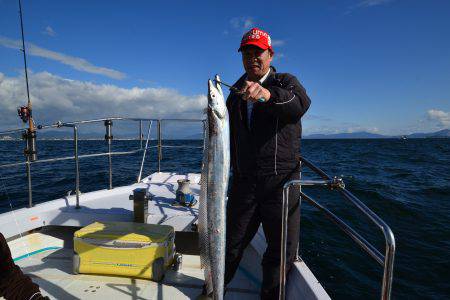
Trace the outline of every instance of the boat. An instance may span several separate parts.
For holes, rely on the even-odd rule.
[[[10,139],[11,134],[22,134],[25,145],[25,159],[21,162],[10,162],[1,164],[0,169],[26,166],[28,197],[28,207],[15,209],[0,214],[0,230],[7,240],[15,263],[38,285],[45,296],[55,299],[196,299],[201,295],[205,277],[200,260],[199,250],[198,215],[200,187],[200,173],[183,173],[178,170],[162,170],[161,161],[163,150],[172,146],[164,144],[162,132],[165,122],[195,122],[203,124],[203,137],[205,137],[205,119],[153,119],[121,117],[108,117],[100,119],[65,122],[59,121],[53,124],[36,126],[33,118],[29,89],[21,5],[19,1],[23,53],[28,101],[27,105],[18,109],[19,116],[29,127],[0,132],[0,139]],[[280,288],[279,299],[330,299],[329,295],[302,258],[298,254],[293,266],[286,277],[286,250],[289,190],[293,186],[300,186],[301,199],[319,210],[383,267],[380,299],[387,300],[391,295],[395,249],[395,237],[389,226],[346,188],[342,178],[330,176],[302,156],[301,163],[315,173],[319,179],[306,179],[288,181],[284,186],[283,195],[280,264]],[[79,274],[75,267],[77,257],[74,253],[74,232],[94,222],[139,222],[172,226],[175,231],[175,246],[177,257],[172,268],[166,270],[163,280],[157,282],[133,277]],[[385,251],[384,255],[351,227],[329,210],[304,192],[301,187],[322,186],[339,193],[355,207],[359,213],[379,227],[385,237]],[[227,288],[225,299],[258,299],[262,283],[262,272],[260,263],[267,244],[261,226],[244,254],[236,275]],[[74,194],[69,193],[64,197],[37,204],[33,203],[32,168],[58,161],[74,161]],[[38,159],[37,135],[47,129],[73,129],[73,156]],[[101,156],[108,156],[109,180],[107,188],[101,187],[94,191],[81,194],[79,161]],[[142,153],[142,158],[136,181],[124,186],[113,187],[112,157]],[[78,129],[86,124],[103,124],[105,128],[105,142],[109,151],[79,155]],[[138,123],[140,147],[131,151],[113,151],[112,122],[119,124],[123,121]],[[193,206],[173,206],[176,196],[176,186],[179,180],[189,180],[191,192],[196,200]],[[150,159],[146,153],[153,147],[157,147],[157,171],[144,177],[143,171],[144,163]],[[150,146],[152,124],[157,126],[157,145]],[[144,140],[143,127],[148,124],[147,137]],[[201,147],[205,151],[205,141]]]
[[[109,117],[101,119],[66,122],[36,126],[36,134],[26,134],[28,130],[22,128],[0,132],[0,137],[17,133],[24,133],[26,150],[24,161],[1,164],[0,169],[26,166],[28,181],[28,207],[13,210],[0,214],[0,228],[10,247],[15,263],[41,287],[42,293],[54,299],[196,299],[201,293],[204,280],[204,273],[201,267],[199,255],[197,222],[198,216],[198,203],[191,207],[172,206],[176,196],[177,180],[188,179],[192,193],[199,201],[200,174],[194,173],[183,174],[177,170],[163,170],[161,160],[164,149],[172,146],[164,144],[162,132],[165,122],[198,122],[203,125],[205,120],[124,118],[120,117]],[[176,251],[181,254],[182,263],[167,270],[162,282],[126,277],[77,274],[73,270],[73,238],[75,230],[95,222],[133,222],[136,213],[132,195],[138,189],[145,189],[151,197],[145,200],[148,205],[144,222],[151,224],[161,224],[173,226],[176,232],[175,237]],[[379,298],[390,299],[391,294],[395,248],[395,237],[389,226],[346,188],[342,178],[330,176],[305,158],[301,157],[302,166],[310,169],[317,175],[317,179],[304,179],[287,182],[284,188],[281,250],[281,274],[285,274],[286,246],[288,189],[294,185],[301,186],[301,200],[317,208],[375,260],[384,269]],[[385,238],[385,249],[383,254],[340,218],[307,194],[303,189],[308,186],[322,186],[340,194],[362,215],[379,227]],[[258,299],[262,281],[260,262],[267,244],[261,227],[245,252],[236,276],[227,288],[225,299]],[[41,165],[65,160],[75,162],[73,176],[75,193],[37,204],[33,203],[32,174],[30,170]],[[329,295],[302,258],[298,256],[287,277],[280,275],[280,299],[330,299]],[[46,129],[72,128],[73,132],[73,156],[38,159],[36,136]],[[108,157],[109,169],[109,185],[91,192],[80,194],[80,180],[79,161],[100,156]],[[112,159],[117,156],[128,155],[136,152],[143,153],[136,181],[124,186],[113,187]],[[104,124],[106,132],[105,142],[108,146],[108,152],[79,155],[78,128],[88,124]],[[112,122],[117,126],[121,121],[138,122],[140,146],[133,151],[117,152],[112,150]],[[157,171],[144,177],[143,164],[149,160],[157,161]],[[157,127],[156,145],[151,145],[151,128],[155,123]],[[147,150],[156,146],[156,157],[150,157]],[[145,139],[143,133],[143,126],[149,124]]]

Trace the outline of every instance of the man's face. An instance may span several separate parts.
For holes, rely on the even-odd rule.
[[[261,48],[254,46],[246,46],[241,50],[244,69],[245,69],[250,80],[258,80],[264,76],[268,72],[273,56],[270,50],[262,50]]]

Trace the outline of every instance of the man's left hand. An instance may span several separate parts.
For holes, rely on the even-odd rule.
[[[271,96],[270,91],[261,86],[258,82],[246,81],[245,82],[245,83],[241,91],[242,91],[243,95],[243,99],[247,101],[257,102],[258,100],[262,98],[266,101],[270,99]]]

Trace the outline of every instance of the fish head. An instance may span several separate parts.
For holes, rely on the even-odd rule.
[[[226,105],[222,89],[220,85],[220,79],[218,75],[215,76],[215,81],[208,80],[208,110],[212,111],[217,117],[221,119],[225,118],[227,111]]]

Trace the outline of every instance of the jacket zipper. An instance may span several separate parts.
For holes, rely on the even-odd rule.
[[[277,143],[278,127],[278,123],[279,119],[277,117],[276,121],[276,125],[275,140],[275,147],[274,164],[274,169],[275,175],[278,175],[277,170]]]
[[[240,173],[239,166],[238,153],[237,148],[236,133],[233,134],[233,136],[235,153],[236,169],[238,170],[236,170],[238,174]],[[238,110],[241,122],[242,122],[242,115],[240,107],[240,102],[238,102]]]
[[[238,174],[240,173],[238,161],[238,153],[237,149],[236,134],[234,134],[234,144],[235,152],[236,168],[238,170],[236,170]]]

